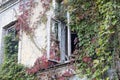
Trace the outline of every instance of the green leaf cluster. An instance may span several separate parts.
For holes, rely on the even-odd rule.
[[[115,64],[115,58],[114,58],[116,54],[119,54],[118,49],[120,44],[119,43],[119,35],[118,35],[120,31],[119,27],[120,25],[119,23],[120,19],[120,1],[118,0],[69,0],[69,5],[71,16],[71,23],[70,25],[72,30],[77,32],[77,33],[79,40],[79,53],[77,54],[81,55],[79,57],[80,63],[76,64],[78,65],[78,71],[79,71],[84,75],[86,75],[89,79],[104,80],[102,79],[107,80],[109,79],[107,75],[106,77],[107,71],[108,69],[113,68],[114,68]],[[83,59],[86,56],[91,58],[92,60],[87,63],[84,62]],[[118,77],[120,76],[118,75],[117,75]],[[117,80],[117,78],[114,79]]]
[[[24,67],[21,65],[17,63],[17,59],[18,47],[18,41],[12,33],[8,34],[6,37],[5,35],[4,42],[4,46],[5,44],[4,49],[4,61],[0,68],[0,80],[37,80],[37,78],[35,78],[35,75],[30,75],[26,73],[25,67]]]

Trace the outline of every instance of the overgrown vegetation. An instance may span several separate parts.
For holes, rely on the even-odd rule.
[[[119,25],[120,17],[120,4],[119,0],[68,0],[69,2],[69,9],[71,13],[71,29],[74,31],[76,31],[79,39],[79,50],[78,54],[80,55],[79,58],[80,63],[77,64],[78,68],[78,70],[81,74],[80,75],[86,76],[91,80],[100,80],[102,79],[107,80],[109,79],[107,75],[106,74],[108,70],[114,69],[115,71],[114,77],[113,80],[118,80],[119,75],[120,76],[117,71],[120,71],[119,68],[115,68],[120,64],[116,64],[117,61],[120,61],[120,59],[119,52],[120,54],[119,45],[120,47],[119,39],[120,35],[119,37],[120,27],[119,29],[120,23]],[[116,57],[117,55],[117,59]]]
[[[15,38],[13,34],[11,33],[9,34],[6,36],[5,35],[4,43],[5,47],[4,45],[4,61],[0,69],[0,80],[37,80],[34,75],[30,75],[26,73],[26,69],[21,65],[19,65],[17,61],[17,57],[18,53],[17,55],[18,51],[18,40],[16,39]]]
[[[60,2],[64,1],[64,6],[70,11],[71,17],[71,24],[70,24],[72,31],[74,31],[77,33],[79,41],[78,45],[79,45],[78,51],[79,57],[79,62],[81,62],[77,64],[78,68],[78,72],[79,72],[81,77],[86,76],[90,80],[109,80],[109,78],[107,74],[108,70],[115,70],[114,73],[113,80],[119,80],[120,78],[120,70],[118,66],[118,63],[120,63],[120,26],[119,22],[120,20],[120,1],[118,0],[55,0]],[[29,75],[26,73],[25,72],[25,68],[24,68],[20,65],[17,64],[17,47],[18,42],[12,38],[11,34],[9,34],[9,35],[5,37],[5,58],[4,62],[0,71],[0,79],[5,80],[24,80],[28,79],[31,80],[35,80],[35,78],[33,75]],[[46,7],[45,13],[48,8],[50,4],[45,4],[45,0],[41,0],[39,1],[43,1],[44,7]],[[63,16],[57,16],[58,19],[64,20]],[[26,29],[29,31],[31,30],[24,27],[26,31]],[[46,13],[41,14],[42,15]]]

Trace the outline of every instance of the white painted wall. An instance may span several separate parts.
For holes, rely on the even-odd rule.
[[[40,12],[44,10],[43,9],[41,5],[41,2],[38,0],[35,1],[39,1],[39,2],[36,7],[32,10],[33,12],[32,16],[30,18],[30,27],[32,27],[36,25],[37,26],[37,29],[35,30],[34,37],[34,43],[28,35],[25,34],[27,33],[21,32],[21,34],[19,43],[18,56],[18,63],[20,63],[28,67],[29,67],[33,66],[35,61],[38,57],[42,56],[43,52],[37,48],[44,49],[46,50],[47,44],[47,30],[46,26],[47,28],[46,24],[41,23],[41,24],[39,23]],[[0,11],[0,63],[2,62],[3,50],[3,35],[4,37],[3,31],[2,33],[3,27],[4,27],[10,23],[16,20],[15,14],[17,10],[17,14],[19,14],[19,9],[18,11],[19,5],[19,3],[17,3],[17,4],[9,6],[9,8],[7,8],[2,11]],[[48,15],[49,17],[49,12],[47,13]],[[38,22],[37,24],[36,24],[37,20]]]
[[[38,3],[35,8],[32,9],[33,13],[32,11],[33,14],[30,18],[30,27],[38,27],[35,29],[34,38],[31,39],[28,34],[27,36],[26,33],[22,32],[21,35],[22,33],[20,44],[18,56],[18,63],[20,63],[28,67],[32,67],[37,58],[43,55],[43,53],[42,49],[45,49],[46,51],[47,43],[47,31],[46,24],[42,23],[40,23],[40,12],[44,10],[43,9],[41,5],[41,3],[39,0],[35,0],[39,2]],[[34,39],[34,42],[31,40]],[[36,23],[37,22],[39,23]]]

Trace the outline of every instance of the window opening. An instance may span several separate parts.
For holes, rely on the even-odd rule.
[[[71,52],[72,54],[75,50],[78,42],[78,40],[76,32],[71,32]]]
[[[62,63],[69,60],[68,54],[67,51],[68,53],[67,48],[68,48],[67,45],[67,40],[68,42],[67,35],[67,28],[66,24],[60,21],[53,19],[51,20],[50,35],[50,53],[49,51],[50,55],[50,58],[48,58],[52,61],[55,61],[61,63]]]

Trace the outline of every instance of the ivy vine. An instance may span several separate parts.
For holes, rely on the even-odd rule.
[[[118,30],[120,17],[119,12],[120,10],[119,1],[115,0],[95,0],[97,1],[89,0],[68,0],[70,5],[69,4],[69,9],[71,13],[71,29],[74,31],[76,31],[79,39],[79,50],[78,54],[80,55],[79,57],[80,63],[76,64],[78,65],[78,71],[85,76],[85,74],[90,79],[98,80],[102,79],[106,80],[110,78],[107,76],[106,75],[108,70],[112,68],[112,69],[118,70],[114,67],[115,65],[115,55],[120,53],[117,52],[120,50],[117,50],[119,45],[118,35],[119,31]],[[120,75],[119,74],[113,77],[115,78],[113,79],[117,80],[117,79]]]
[[[28,75],[26,72],[25,66],[24,68],[22,65],[18,64],[17,60],[18,56],[17,58],[18,48],[18,39],[14,38],[12,33],[11,33],[9,34],[6,36],[5,35],[4,42],[4,61],[0,68],[0,80],[27,80],[25,79],[32,80],[36,80],[38,79],[34,76],[36,75]]]

